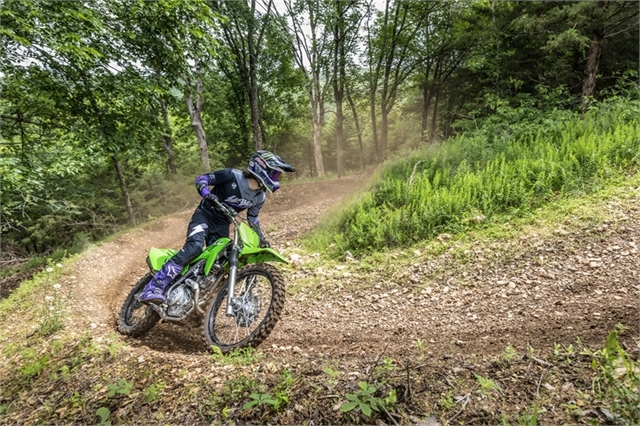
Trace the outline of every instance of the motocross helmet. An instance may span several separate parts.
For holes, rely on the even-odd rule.
[[[296,171],[294,167],[284,161],[277,155],[268,151],[261,150],[254,153],[251,158],[247,169],[263,187],[273,193],[280,187],[279,181],[279,177],[282,172],[291,172]]]

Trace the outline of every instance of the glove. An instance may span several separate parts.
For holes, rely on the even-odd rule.
[[[219,199],[215,194],[211,193],[208,193],[204,198],[212,207],[215,206],[216,202],[220,201],[219,200]]]
[[[270,248],[270,242],[265,239],[260,239],[259,247],[262,248]]]

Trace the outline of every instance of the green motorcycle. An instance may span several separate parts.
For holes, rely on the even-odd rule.
[[[149,281],[177,251],[172,249],[151,248],[147,260],[150,271],[133,288],[123,304],[117,323],[118,330],[125,335],[136,337],[144,335],[160,320],[178,322],[197,320],[204,316],[204,338],[208,348],[215,346],[225,353],[237,348],[251,346],[256,347],[266,339],[275,326],[283,310],[285,298],[285,286],[283,277],[276,267],[264,262],[288,262],[272,248],[259,248],[259,238],[255,231],[240,218],[235,211],[217,201],[216,207],[226,215],[234,226],[233,239],[222,238],[206,248],[202,253],[187,265],[165,291],[166,301],[160,305],[142,303],[137,299]]]

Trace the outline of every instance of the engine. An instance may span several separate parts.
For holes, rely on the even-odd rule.
[[[191,290],[184,285],[180,285],[171,291],[167,298],[167,302],[168,307],[166,312],[168,316],[181,318],[187,315],[192,310],[194,305],[193,296]]]

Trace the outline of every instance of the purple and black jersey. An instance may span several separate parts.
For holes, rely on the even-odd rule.
[[[265,201],[266,197],[264,192],[261,188],[255,191],[250,189],[247,179],[243,175],[242,171],[234,169],[223,169],[198,176],[195,181],[196,188],[202,197],[212,193],[217,196],[220,201],[223,202],[238,212],[248,209],[247,214],[247,219],[252,223],[257,223],[259,211]],[[226,217],[208,204],[205,200],[202,200],[199,207],[227,222]],[[209,186],[214,186],[210,190]]]

